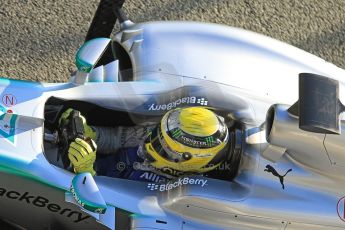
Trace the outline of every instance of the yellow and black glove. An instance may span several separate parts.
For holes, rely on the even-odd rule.
[[[90,138],[94,140],[96,140],[96,132],[89,126],[87,124],[86,120],[84,116],[80,115],[81,118],[83,122],[84,132],[85,139],[86,138]],[[62,125],[68,123],[68,119],[70,115],[73,110],[74,109],[70,108],[63,112],[59,120],[59,124]]]
[[[74,142],[71,143],[68,152],[68,157],[73,166],[76,173],[80,173],[89,172],[93,175],[97,172],[92,168],[96,158],[96,152],[97,148],[96,144],[93,140],[89,138],[88,142],[79,138],[76,138]]]

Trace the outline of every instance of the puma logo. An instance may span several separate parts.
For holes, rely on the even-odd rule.
[[[271,173],[275,176],[278,177],[282,186],[282,189],[285,189],[284,181],[284,177],[290,172],[293,170],[291,169],[287,170],[287,171],[284,175],[280,175],[271,165],[266,165],[266,169],[263,171],[269,172],[267,173]]]

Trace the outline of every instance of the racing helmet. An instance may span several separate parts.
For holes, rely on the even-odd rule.
[[[217,115],[210,110],[202,107],[189,107],[187,108],[177,108],[166,113],[163,117],[159,125],[154,128],[145,140],[145,151],[147,158],[152,166],[159,169],[171,169],[180,172],[193,172],[202,173],[214,169],[224,161],[227,150],[227,145],[229,138],[229,132],[223,117]]]

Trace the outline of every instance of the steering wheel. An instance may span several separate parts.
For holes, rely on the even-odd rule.
[[[58,134],[58,140],[57,142],[59,150],[58,159],[57,158],[58,161],[60,156],[61,158],[65,169],[70,167],[70,162],[68,158],[68,150],[71,142],[75,141],[76,138],[85,139],[83,121],[81,117],[80,111],[76,110],[72,110],[67,119],[59,125],[57,132]]]

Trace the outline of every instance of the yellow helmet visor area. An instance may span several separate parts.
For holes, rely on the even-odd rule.
[[[146,149],[151,157],[156,160],[151,164],[158,168],[169,167],[176,170],[183,171],[189,171],[204,172],[212,169],[219,165],[219,162],[215,165],[204,167],[215,158],[215,156],[222,155],[226,149],[229,137],[228,129],[225,124],[223,118],[215,115],[219,125],[213,134],[206,136],[197,136],[189,134],[180,128],[178,122],[176,122],[179,115],[179,109],[166,113],[159,125],[152,131],[145,144]]]
[[[175,110],[163,117],[161,124],[161,128],[163,135],[164,139],[170,143],[171,148],[180,152],[184,152],[184,148],[189,147],[195,149],[196,151],[200,151],[200,149],[209,149],[216,148],[223,143],[227,141],[228,130],[224,122],[223,118],[216,115],[212,112],[207,109],[203,108],[203,110],[207,111],[213,115],[212,119],[206,119],[212,122],[193,122],[198,124],[196,125],[204,127],[199,127],[199,131],[194,128],[194,132],[199,134],[192,134],[186,131],[185,131],[184,127],[187,126],[182,120],[193,120],[191,117],[187,118],[181,119],[181,115],[184,115],[180,108]],[[190,127],[197,126],[194,124],[189,124]],[[172,143],[175,142],[180,143],[180,145]],[[211,128],[212,132],[208,132]],[[182,147],[181,151],[178,150]],[[196,107],[197,108],[201,109],[202,108]],[[169,141],[171,140],[174,142]]]

